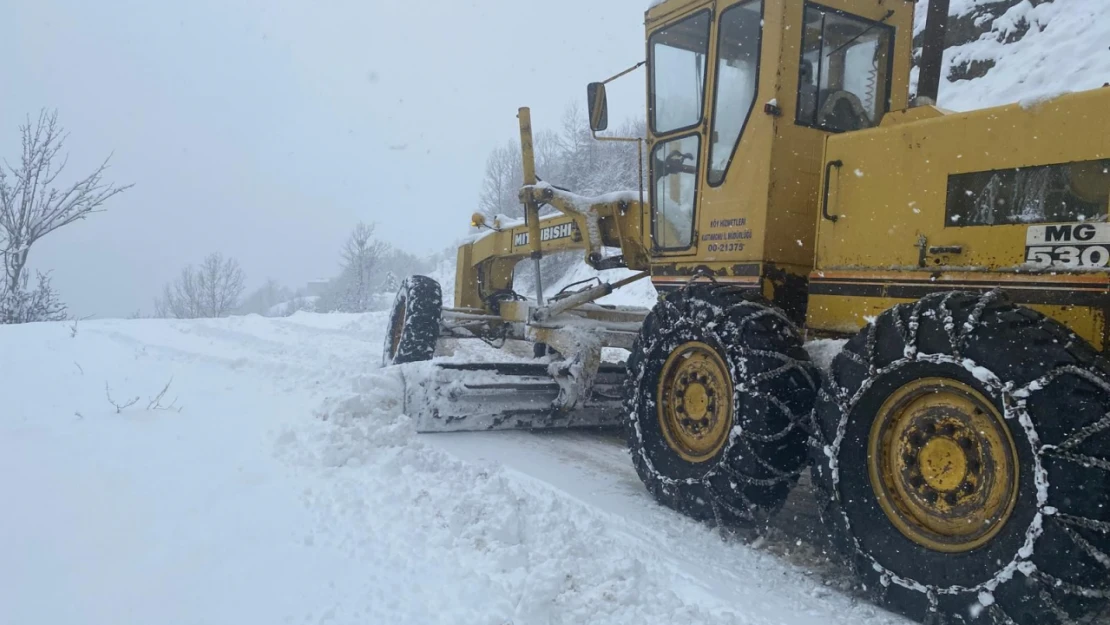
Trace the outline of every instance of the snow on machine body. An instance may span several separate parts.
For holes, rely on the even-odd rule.
[[[955,114],[935,107],[947,2],[933,0],[917,102],[909,102],[914,4],[903,0],[667,0],[647,10],[647,191],[587,199],[538,180],[534,167],[528,109],[520,109],[525,224],[475,223],[490,230],[459,249],[454,307],[441,308],[439,285],[424,277],[409,278],[398,295],[386,340],[386,364],[405,364],[407,407],[424,431],[623,425],[638,474],[658,501],[695,517],[739,524],[771,519],[807,466],[818,493],[823,522],[859,578],[880,603],[917,619],[1031,624],[1080,622],[1110,599],[1110,368],[1105,359],[1110,303],[1110,88],[1071,94],[1049,100]],[[545,301],[540,278],[533,298],[512,292],[516,264],[571,248],[584,250],[585,262],[600,271],[620,267],[640,272],[616,283],[590,286]],[[432,359],[438,340],[531,341],[535,359],[463,364]],[[661,297],[651,310],[598,305],[595,301],[635,279],[651,279]],[[827,372],[818,371],[803,348],[803,338],[848,337]],[[588,86],[591,129],[599,133],[608,125],[604,82]],[[623,368],[601,362],[605,346],[631,350]],[[540,219],[543,204],[559,213]]]

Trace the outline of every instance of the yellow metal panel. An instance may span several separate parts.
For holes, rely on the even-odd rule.
[[[844,165],[830,176],[829,212],[841,216],[836,223],[819,219],[818,268],[871,267],[912,268],[919,264],[919,237],[925,235],[930,246],[961,246],[963,254],[928,259],[932,268],[969,267],[984,270],[1016,268],[1024,264],[1027,225],[1009,225],[962,227],[944,220],[949,175],[956,174],[1110,158],[1110,88],[1063,96],[1033,107],[1014,105],[965,113],[952,114],[829,137],[825,161],[841,160]]]
[[[884,311],[897,304],[913,301],[912,299],[907,299],[860,297],[848,297],[841,295],[818,295],[810,294],[807,312],[807,326],[814,329],[847,334],[856,332]]]

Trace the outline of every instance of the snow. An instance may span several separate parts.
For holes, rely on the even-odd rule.
[[[748,546],[657,505],[642,487],[619,438],[569,433],[540,436],[520,432],[419,436],[402,410],[399,370],[378,368],[386,314],[326,315],[299,312],[287,318],[247,317],[198,321],[114,320],[81,322],[74,337],[68,323],[0,327],[0,390],[7,401],[0,419],[0,489],[6,504],[0,525],[0,622],[119,624],[229,622],[272,623],[666,623],[679,622],[772,624],[905,622],[829,588],[810,568]],[[182,411],[147,410],[149,400],[173,377],[167,397],[177,397]],[[140,402],[118,413],[106,399],[105,382],[115,399],[138,396]]]
[[[642,307],[650,308],[658,297],[658,293],[649,278],[644,278],[616,290],[611,294],[599,299],[596,303],[604,305]],[[583,261],[564,276],[553,284],[545,286],[546,296],[554,295],[566,287],[575,283],[596,278],[606,282],[613,283],[640,273],[626,268],[598,271],[590,267]],[[586,284],[574,288],[582,288],[590,285]]]
[[[1034,6],[1027,0],[1012,7],[992,23],[992,30],[975,41],[945,51],[946,68],[972,61],[992,61],[996,64],[981,78],[952,82],[942,81],[938,104],[945,108],[962,111],[1018,102],[1027,107],[1038,105],[1064,93],[1099,88],[1110,82],[1110,21],[1105,18],[1106,0],[1056,0]],[[985,0],[953,0],[950,15],[965,15]],[[1028,32],[1016,42],[1004,43],[1021,24],[1029,25]],[[919,10],[915,29],[924,29],[923,10]]]
[[[843,348],[847,341],[846,339],[817,339],[806,342],[804,346],[814,364],[819,368],[826,372],[830,370],[832,361],[835,357]]]
[[[321,296],[310,295],[279,303],[269,308],[266,312],[266,316],[273,317],[287,316],[291,314],[291,307],[300,306],[312,309],[319,300]]]

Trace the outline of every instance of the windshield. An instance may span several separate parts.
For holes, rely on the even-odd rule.
[[[705,80],[710,21],[709,12],[702,12],[656,31],[650,38],[651,72],[651,92],[650,115],[653,128],[657,135],[693,126],[701,122],[704,106]]]

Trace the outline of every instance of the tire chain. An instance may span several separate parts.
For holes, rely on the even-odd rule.
[[[818,393],[819,403],[825,401],[834,403],[842,417],[837,427],[836,440],[829,441],[822,428],[817,405],[810,416],[811,445],[829,459],[833,492],[829,493],[824,479],[814,478],[819,491],[825,491],[821,509],[823,520],[838,533],[843,532],[836,522],[830,522],[831,504],[836,503],[849,535],[833,542],[852,549],[855,556],[870,560],[876,568],[885,568],[864,551],[850,529],[850,523],[839,501],[838,476],[833,460],[839,450],[833,447],[842,439],[853,404],[882,370],[876,367],[878,319],[868,326],[864,355],[849,351],[846,346],[838,355],[868,368],[869,376],[855,393],[837,383],[833,375],[821,372],[823,383]],[[981,294],[959,333],[955,331],[954,313],[949,306],[952,298],[961,295],[976,296],[976,293],[952,292],[925,297],[912,304],[899,304],[890,311],[894,325],[905,345],[905,360],[927,360],[930,355],[918,353],[917,334],[925,307],[940,297],[940,309],[945,312],[944,326],[949,335],[954,357],[959,358],[968,341],[982,325],[984,315],[991,303],[1007,302],[1001,290],[995,289]],[[1076,545],[1109,571],[1110,558],[1072,528],[1078,527],[1104,535],[1110,534],[1110,522],[1062,513],[1046,502],[1040,502],[1039,518],[1042,514],[1051,522],[1062,524],[1065,533]],[[1046,455],[1110,471],[1110,460],[1067,453],[1085,440],[1110,429],[1110,412],[1096,422],[1079,429],[1059,445],[1036,445],[1035,451],[1039,462]],[[1065,375],[1075,375],[1095,384],[1110,396],[1110,386],[1106,371],[1090,366],[1065,365],[1056,367],[1041,377],[1018,389],[1008,383],[1002,387],[1024,409],[1025,400],[1054,380]],[[1089,598],[1110,599],[1110,588],[1090,588],[1066,582],[1037,569],[1030,560],[1022,558],[1022,572],[1067,594]],[[929,620],[939,619],[937,594],[959,594],[984,588],[998,577],[973,588],[954,587],[938,589],[900,578],[887,570],[882,581],[926,593],[930,606]],[[1058,620],[1058,625],[1078,625],[1081,621],[1076,620],[1042,588],[1037,596]],[[999,625],[1016,625],[1014,621],[998,603],[991,603],[985,611]],[[1041,316],[1038,325],[1042,330],[1059,333],[1050,318]],[[1070,349],[1084,341],[1065,328],[1067,341],[1064,348]],[[848,558],[850,567],[859,580],[855,558]],[[909,320],[903,322],[901,313],[910,308]],[[851,543],[841,542],[848,537]]]

